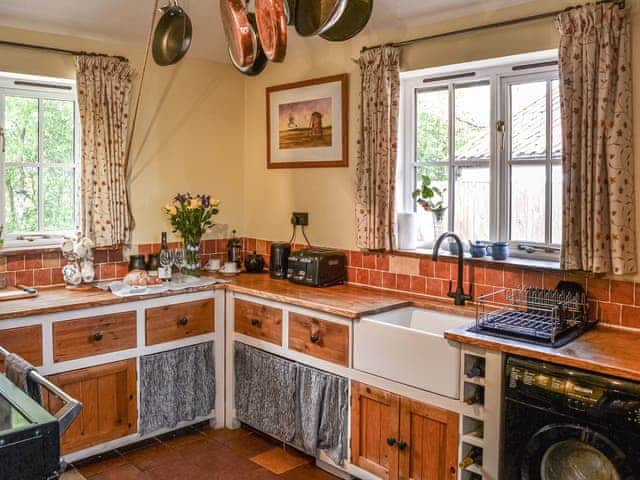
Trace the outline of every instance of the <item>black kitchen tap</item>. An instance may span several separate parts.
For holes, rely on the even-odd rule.
[[[469,294],[464,294],[463,283],[464,250],[460,239],[454,232],[446,232],[439,237],[436,241],[433,248],[432,259],[435,263],[438,261],[439,251],[442,241],[449,237],[454,239],[458,247],[458,265],[457,286],[455,292],[451,290],[452,284],[451,279],[449,283],[449,291],[447,295],[452,298],[454,298],[454,305],[463,306],[467,300],[472,300],[471,290]]]

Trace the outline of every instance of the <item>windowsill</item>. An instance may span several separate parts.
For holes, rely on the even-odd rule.
[[[60,248],[59,243],[54,244],[41,244],[37,245],[19,244],[10,244],[0,249],[0,256],[14,255],[38,253],[46,253],[59,252]]]
[[[560,263],[557,261],[523,258],[524,257],[511,257],[503,261],[495,260],[489,256],[478,258],[473,258],[470,254],[465,252],[464,255],[464,261],[469,264],[501,266],[537,270],[561,271]],[[434,250],[425,248],[419,248],[415,250],[395,250],[390,253],[401,256],[422,257],[427,257],[431,258]],[[454,255],[446,250],[441,250],[438,257],[452,261],[457,260],[458,254]]]

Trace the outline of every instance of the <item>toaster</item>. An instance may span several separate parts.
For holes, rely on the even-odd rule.
[[[287,278],[294,283],[317,287],[325,287],[346,282],[346,256],[344,252],[330,249],[311,248],[293,252],[288,259],[288,269]]]

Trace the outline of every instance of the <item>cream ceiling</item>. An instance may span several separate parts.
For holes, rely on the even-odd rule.
[[[31,30],[90,38],[115,40],[144,45],[152,13],[153,0],[0,0],[0,25]],[[464,16],[533,1],[529,0],[375,0],[373,17],[367,29],[371,31],[378,29],[394,28],[403,29],[434,23],[445,19]],[[219,0],[183,0],[179,3],[188,11],[193,23],[194,37],[190,55],[217,60],[227,60],[224,38],[219,20],[218,7]],[[294,38],[291,46],[306,40]],[[161,0],[161,6],[169,1]]]

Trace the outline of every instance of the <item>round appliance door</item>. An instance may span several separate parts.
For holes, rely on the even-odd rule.
[[[557,424],[544,427],[534,434],[527,444],[522,461],[521,470],[521,479],[526,480],[627,480],[633,478],[625,453],[607,437],[587,427],[568,424]]]

